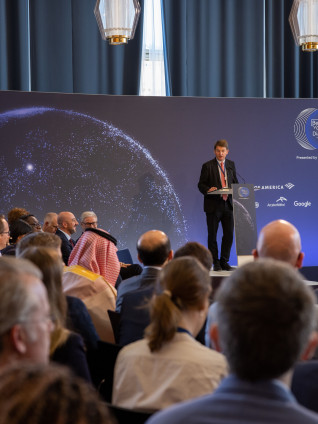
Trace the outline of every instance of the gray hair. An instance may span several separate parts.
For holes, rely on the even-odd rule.
[[[25,320],[38,306],[38,300],[33,297],[30,292],[28,283],[31,278],[42,280],[42,274],[40,270],[29,261],[12,257],[1,257],[0,260],[0,352],[3,348],[1,340],[2,336],[8,331],[17,323]]]
[[[43,232],[35,232],[30,234],[29,234],[24,237],[17,243],[16,252],[16,256],[20,256],[26,249],[32,246],[41,247],[45,247],[55,249],[61,249],[61,238],[54,234]]]
[[[81,222],[83,222],[85,218],[89,217],[93,217],[96,218],[97,221],[97,215],[92,211],[86,211],[82,213],[80,218]]]

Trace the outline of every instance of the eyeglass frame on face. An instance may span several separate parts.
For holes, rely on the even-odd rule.
[[[41,224],[39,222],[35,223],[29,224],[30,226],[38,228],[41,228]]]
[[[5,232],[0,232],[0,235],[4,234],[8,234],[6,235],[10,236],[10,231],[3,231]]]
[[[50,332],[52,332],[54,330],[55,326],[55,319],[54,315],[50,314],[48,314],[41,318],[36,319],[30,318],[22,319],[16,322],[16,324],[39,324],[43,323],[47,325],[50,325]]]
[[[98,222],[98,221],[84,223],[86,222],[82,221],[81,224],[82,224],[86,227],[92,227],[97,228]]]

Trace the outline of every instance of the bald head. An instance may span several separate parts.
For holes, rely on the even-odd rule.
[[[301,268],[304,255],[301,251],[301,240],[300,235],[296,227],[287,221],[283,220],[275,220],[266,225],[260,232],[256,248],[253,253],[255,258],[259,257],[262,258],[273,258],[288,263],[297,268]]]
[[[71,212],[66,211],[64,212],[59,212],[57,220],[59,229],[63,231],[67,234],[71,235],[75,233],[78,223],[73,213]]]
[[[152,230],[143,234],[138,240],[137,245],[138,257],[141,262],[146,266],[161,266],[168,260],[172,258],[172,253],[171,248],[170,241],[168,237],[164,232],[156,230]]]

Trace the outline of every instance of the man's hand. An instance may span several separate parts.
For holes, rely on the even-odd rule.
[[[217,190],[217,187],[212,187],[206,192],[209,193],[213,191]]]

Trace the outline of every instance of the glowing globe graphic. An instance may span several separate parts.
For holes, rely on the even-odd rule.
[[[10,110],[0,115],[0,135],[1,143],[0,164],[1,174],[0,185],[1,213],[5,213],[11,208],[17,206],[25,208],[42,220],[46,212],[72,211],[79,221],[80,213],[87,210],[92,210],[97,214],[99,227],[109,231],[119,241],[118,248],[129,248],[134,255],[136,240],[143,232],[152,229],[161,229],[169,235],[174,249],[186,242],[186,224],[178,197],[166,173],[153,158],[148,150],[121,130],[108,123],[87,115],[69,110],[61,110],[44,106]],[[74,238],[80,237],[81,231],[79,226]]]

